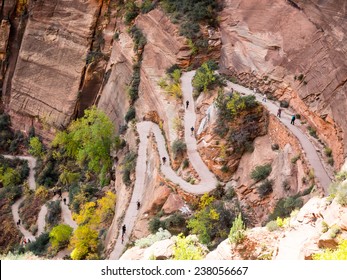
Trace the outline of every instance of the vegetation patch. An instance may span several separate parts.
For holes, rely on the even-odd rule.
[[[167,73],[165,77],[160,79],[158,83],[159,86],[168,94],[178,99],[182,99],[182,92],[180,80],[182,74],[180,69],[176,69],[171,72]]]
[[[123,181],[126,186],[130,186],[132,182],[130,178],[130,175],[135,172],[136,165],[137,153],[133,152],[129,152],[125,157],[122,163],[123,169]]]
[[[257,189],[260,197],[263,198],[267,196],[271,193],[273,192],[273,187],[272,189],[273,181],[274,180],[269,180],[267,179],[259,185]]]
[[[269,176],[272,170],[271,164],[266,164],[264,165],[260,165],[255,167],[251,172],[250,176],[253,180],[257,182],[265,179]]]
[[[220,76],[218,76],[214,71],[218,69],[218,65],[214,62],[212,61],[208,61],[204,63],[203,62],[202,66],[197,69],[194,78],[193,76],[192,84],[195,90],[193,94],[194,98],[199,96],[201,92],[205,92],[209,89],[211,89],[217,85],[221,85],[224,83],[223,82]]]
[[[245,239],[246,235],[246,228],[244,224],[240,213],[235,219],[229,233],[229,239],[230,243],[234,244],[238,244],[242,242]]]

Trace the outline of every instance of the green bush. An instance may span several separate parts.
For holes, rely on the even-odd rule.
[[[189,167],[189,160],[188,159],[184,159],[182,166],[183,169],[185,169]]]
[[[45,218],[46,222],[49,227],[52,227],[58,224],[61,216],[61,211],[60,200],[55,200],[57,201],[51,201],[47,203],[47,210],[48,208],[47,214]]]
[[[327,157],[331,157],[332,155],[332,149],[328,147],[325,147],[324,149],[324,153]]]
[[[148,0],[144,0],[141,5],[140,7],[141,13],[145,14],[149,12],[155,8],[157,4],[157,1]]]
[[[213,69],[211,68],[211,64],[204,62],[200,68],[198,68],[192,81],[192,84],[196,92],[195,98],[196,97],[203,91],[206,92],[207,90],[208,89],[215,85],[218,81],[217,75],[215,74]]]
[[[329,229],[329,225],[324,221],[323,220],[321,225],[322,227],[322,233],[326,233]]]
[[[229,240],[233,245],[233,243],[237,244],[242,242],[246,236],[246,232],[245,231],[246,229],[244,224],[242,220],[241,214],[240,213],[236,219],[235,217],[235,219],[232,226],[230,230],[229,236]]]
[[[271,232],[279,229],[279,227],[276,221],[271,221],[267,223],[266,226],[267,230]]]
[[[136,111],[135,107],[131,106],[130,106],[125,116],[125,120],[127,123],[132,120],[136,117]]]
[[[36,240],[32,242],[27,244],[26,249],[27,251],[31,251],[33,253],[38,256],[43,256],[46,254],[48,246],[49,246],[49,234],[47,233],[43,233],[39,236],[38,236]]]
[[[135,241],[135,246],[137,246],[141,248],[146,248],[152,245],[156,242],[161,240],[165,240],[170,238],[171,236],[170,232],[161,228],[159,228],[159,230],[155,233],[143,238],[139,239]]]
[[[151,233],[155,234],[160,228],[165,229],[166,229],[165,226],[165,222],[162,221],[156,216],[152,218],[149,223],[149,229]]]
[[[332,198],[336,198],[338,203],[343,206],[347,206],[347,183],[337,181],[339,182],[332,183],[329,188],[329,193]]]
[[[301,154],[297,155],[292,158],[291,159],[291,163],[295,164],[300,158],[302,156],[300,155]]]
[[[131,182],[130,178],[130,174],[134,172],[136,167],[136,164],[137,154],[133,152],[129,152],[125,157],[122,163],[123,167],[123,174],[122,178],[124,183],[126,186],[130,186],[132,182]]]
[[[256,181],[257,182],[261,180],[263,180],[267,178],[270,174],[272,170],[271,164],[264,164],[266,165],[261,165],[257,166],[252,170],[250,175],[252,179]]]
[[[134,19],[138,16],[139,12],[139,8],[137,7],[135,2],[133,1],[128,1],[126,5],[126,11],[124,19],[125,24],[129,25],[133,20]]]
[[[273,180],[269,180],[267,178],[264,182],[259,185],[257,189],[259,194],[261,198],[263,198],[270,194],[273,190],[272,186],[273,184]]]
[[[228,173],[229,171],[229,167],[227,165],[223,165],[220,170],[224,173]]]
[[[333,166],[334,164],[334,159],[331,157],[329,157],[327,161],[329,165]]]
[[[72,236],[73,228],[68,225],[64,224],[60,224],[53,228],[49,234],[51,244],[53,249],[58,250],[59,250],[65,247],[69,244],[70,238]]]
[[[279,217],[281,218],[285,218],[290,216],[291,212],[296,209],[300,209],[302,207],[303,203],[302,199],[300,197],[294,196],[290,196],[292,197],[283,198],[279,200],[276,204],[274,211],[269,215],[268,220],[268,221],[275,220]]]
[[[129,32],[134,42],[134,49],[136,52],[140,49],[141,49],[145,46],[147,42],[146,38],[141,30],[135,25],[133,25],[129,30]]]
[[[173,142],[172,147],[172,151],[175,158],[182,156],[186,153],[187,149],[187,145],[181,140],[177,139]]]

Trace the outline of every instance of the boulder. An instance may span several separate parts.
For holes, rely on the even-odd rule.
[[[177,211],[182,207],[185,205],[185,204],[182,198],[177,194],[171,193],[162,208],[165,214],[171,214]]]

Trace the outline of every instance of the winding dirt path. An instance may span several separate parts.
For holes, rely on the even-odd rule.
[[[299,141],[308,160],[311,167],[313,168],[315,176],[318,180],[320,185],[323,188],[325,195],[331,182],[331,180],[320,159],[316,150],[316,149],[306,134],[295,125],[290,124],[291,119],[291,115],[287,114],[288,113],[282,111],[280,121],[296,136]],[[270,113],[276,116],[279,106],[270,101],[262,102],[262,96],[256,95],[256,99],[266,107]],[[228,81],[228,84],[235,90],[241,93],[248,95],[254,95],[253,91],[247,88],[240,85],[234,84]]]
[[[181,79],[182,83],[182,90],[184,98],[184,103],[187,99],[190,102],[189,107],[185,111],[184,126],[185,124],[185,141],[187,145],[187,151],[190,162],[199,175],[200,179],[200,183],[196,185],[192,185],[181,178],[176,173],[171,167],[170,162],[170,158],[166,149],[166,143],[163,135],[158,125],[147,121],[137,123],[137,130],[139,134],[140,140],[138,151],[138,156],[136,166],[136,179],[132,197],[123,221],[127,228],[123,243],[122,242],[122,229],[120,229],[116,243],[114,248],[110,255],[109,259],[119,259],[128,241],[137,217],[137,212],[136,204],[137,200],[141,201],[143,196],[145,175],[147,168],[147,151],[148,140],[147,136],[153,133],[155,137],[160,158],[164,157],[168,158],[165,164],[161,163],[160,168],[165,177],[174,183],[179,185],[184,191],[195,194],[203,194],[214,189],[218,181],[211,171],[207,167],[202,160],[197,150],[196,138],[191,133],[191,127],[195,125],[196,116],[194,106],[194,102],[192,94],[193,89],[191,81],[196,71],[192,71],[183,74]]]
[[[35,236],[30,232],[23,227],[21,223],[18,227],[23,236],[26,240],[30,239],[32,241],[36,240],[36,237],[42,234],[45,230],[45,224],[46,226],[45,218],[48,211],[46,204],[44,204],[41,208],[38,216],[37,223],[38,230]],[[29,188],[32,190],[36,190],[35,173],[35,169],[37,161],[34,157],[30,156],[21,156],[3,155],[5,158],[12,159],[18,158],[27,161],[30,169],[28,180],[29,184]],[[63,223],[67,224],[75,230],[77,227],[76,221],[73,221],[71,212],[68,206],[68,193],[66,192],[62,194],[62,198],[66,197],[66,206],[61,199],[61,214]],[[13,217],[15,224],[20,219],[19,214],[19,205],[21,204],[25,197],[23,196],[14,203],[11,207]],[[54,201],[58,199],[58,195],[56,195],[49,201]]]

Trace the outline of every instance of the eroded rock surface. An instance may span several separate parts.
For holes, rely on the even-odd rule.
[[[16,128],[27,130],[32,124],[31,120],[38,118],[49,125],[58,128],[67,125],[73,116],[78,98],[80,83],[84,73],[85,61],[90,45],[100,5],[100,1],[93,0],[85,1],[80,0],[74,1],[54,0],[56,1],[41,1],[33,4],[30,11],[30,16],[27,24],[12,81],[9,107],[11,115],[20,116],[22,121],[18,122],[13,122]]]

